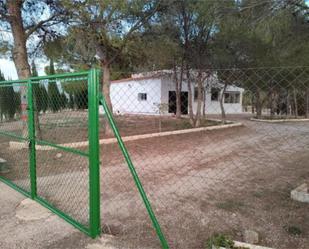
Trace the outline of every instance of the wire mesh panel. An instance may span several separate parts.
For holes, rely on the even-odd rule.
[[[57,149],[53,150],[37,151],[37,192],[38,196],[47,201],[49,204],[65,213],[86,227],[89,227],[89,177],[88,158],[80,155]]]
[[[1,86],[1,96],[0,100],[1,120],[0,128],[1,154],[7,161],[1,159],[0,172],[3,181],[20,190],[26,190],[28,196],[45,206],[85,233],[93,237],[97,236],[100,232],[99,223],[99,209],[95,206],[99,204],[99,185],[97,177],[99,175],[98,136],[95,131],[98,124],[98,93],[99,85],[97,72],[94,68],[88,72],[73,73],[30,78],[22,85],[15,85],[15,82],[4,82]]]
[[[87,75],[83,77],[74,77],[70,78],[42,80],[32,83],[35,100],[37,120],[36,120],[39,125],[36,131],[38,140],[44,140],[56,144],[67,144],[69,147],[71,143],[83,142],[87,141],[88,137],[88,78]],[[82,149],[88,148],[87,144],[78,144],[70,146],[80,148],[85,147]]]
[[[36,139],[36,162],[37,192],[38,196],[53,206],[66,214],[83,225],[89,228],[89,167],[88,156],[79,153],[88,152],[88,75],[82,77],[71,77],[32,81],[33,92],[34,96]],[[75,151],[66,151],[66,148],[70,148]],[[57,148],[54,146],[62,146]]]
[[[276,248],[308,248],[308,242],[305,238],[308,228],[308,210],[305,204],[290,199],[290,191],[303,183],[308,182],[309,170],[307,163],[308,157],[306,151],[309,145],[309,68],[303,67],[287,68],[223,69],[192,70],[181,75],[181,71],[160,71],[137,74],[133,74],[131,78],[111,82],[110,93],[110,105],[117,126],[161,226],[171,248],[212,248],[210,241],[217,239],[216,234],[222,234],[228,238],[243,241],[250,230],[259,233],[259,244]],[[153,237],[144,235],[153,233],[151,226],[147,226],[142,212],[144,204],[136,197],[137,191],[121,158],[117,142],[107,124],[106,115],[102,110],[100,119],[104,125],[100,134],[103,179],[110,179],[102,183],[102,211],[103,215],[102,228],[134,243],[135,248],[155,248],[156,242]]]
[[[101,221],[102,233],[113,235],[119,238],[119,244],[115,245],[116,246],[128,248],[161,248],[160,242],[153,227],[144,204],[137,190],[136,185],[128,167],[127,163],[124,158],[117,142],[113,142],[113,143],[101,145],[101,191]],[[110,139],[116,140],[115,139],[114,135]],[[138,168],[136,168],[137,172],[140,173]]]
[[[90,228],[89,217],[89,155],[88,127],[89,123],[88,112],[88,73],[83,76],[75,77],[54,78],[32,81],[35,111],[36,144],[36,161],[37,193],[38,197],[88,229]]]
[[[24,191],[30,192],[29,167],[28,136],[28,130],[26,117],[27,115],[27,111],[22,104],[22,100],[21,96],[27,96],[27,92],[28,88],[26,83],[22,82],[16,82],[18,83],[6,84],[0,84],[0,144],[1,148],[0,153],[0,159],[1,163],[0,168],[0,176],[14,183]],[[27,101],[27,97],[23,98]]]

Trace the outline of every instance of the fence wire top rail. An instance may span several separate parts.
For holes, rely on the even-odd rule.
[[[7,85],[19,83],[26,83],[29,81],[37,81],[53,79],[55,80],[60,79],[65,79],[73,77],[85,77],[89,75],[89,71],[80,71],[82,72],[67,73],[51,75],[40,76],[34,77],[30,77],[24,80],[12,80],[0,81],[0,85]],[[75,78],[74,80],[76,80]]]

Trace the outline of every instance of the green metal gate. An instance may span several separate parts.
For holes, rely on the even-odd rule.
[[[8,145],[6,149],[1,151],[1,157],[7,161],[7,172],[1,173],[1,180],[40,203],[79,229],[92,237],[96,237],[100,232],[99,154],[98,133],[98,110],[99,98],[98,93],[99,87],[97,69],[85,72],[71,73],[29,78],[28,80],[2,82],[0,88],[6,94],[13,92],[14,99],[2,99],[3,104],[17,106],[16,110],[9,115],[1,114],[5,120],[0,127],[1,141]],[[73,93],[79,89],[83,94],[78,101],[81,106],[88,107],[88,111],[79,109],[68,112],[62,102],[67,104],[70,97],[66,92],[67,87]],[[88,141],[84,148],[76,148],[66,141],[68,129],[73,130],[77,133],[84,132],[82,140]],[[45,101],[48,107],[42,110]],[[51,97],[44,94],[49,90]],[[77,168],[75,163],[79,163]]]
[[[112,115],[103,96],[99,94],[99,80],[100,74],[97,69],[83,72],[61,74],[38,77],[34,77],[24,80],[0,82],[0,158],[6,159],[6,166],[0,169],[0,180],[22,193],[26,196],[35,200],[49,209],[86,234],[94,238],[100,234],[100,180],[99,135],[99,102],[103,106],[105,114],[117,140],[135,183],[144,203],[163,248],[169,248],[140,181],[116,126]]]

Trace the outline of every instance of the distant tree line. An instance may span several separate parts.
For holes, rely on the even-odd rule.
[[[42,82],[38,81],[33,83],[33,96],[36,113],[56,112],[66,109],[77,110],[88,109],[88,94],[87,85],[83,82],[66,82],[44,81]],[[17,117],[21,112],[21,101],[20,86],[14,85],[3,84],[3,86],[0,85],[0,118],[1,122],[5,120],[11,120]],[[50,65],[47,69],[47,74],[54,74],[55,72],[53,60],[52,59]],[[32,77],[37,77],[38,73],[34,61],[32,64]],[[4,81],[6,80],[0,71],[0,81]]]
[[[21,99],[19,91],[15,91],[13,86],[11,85],[5,85],[1,86],[0,84],[0,119],[1,121],[14,118],[16,114],[20,113]],[[5,79],[2,73],[0,71],[0,81],[4,81]]]
[[[64,109],[70,109],[74,110],[87,109],[88,107],[88,96],[87,85],[83,82],[56,82],[51,80],[41,83],[34,83],[34,93],[36,101],[36,108],[38,112],[45,112],[49,110],[53,112],[57,112]],[[45,68],[45,73],[48,75],[52,75],[56,73],[53,59],[50,59],[50,66]],[[36,68],[34,63],[32,63],[32,76],[38,76]]]

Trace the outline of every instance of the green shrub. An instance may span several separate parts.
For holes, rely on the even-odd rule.
[[[221,247],[223,247],[227,249],[248,249],[250,248],[244,247],[236,247],[234,244],[233,240],[232,240],[228,237],[222,234],[215,234],[215,235],[208,239],[206,245],[206,249],[218,249]]]

